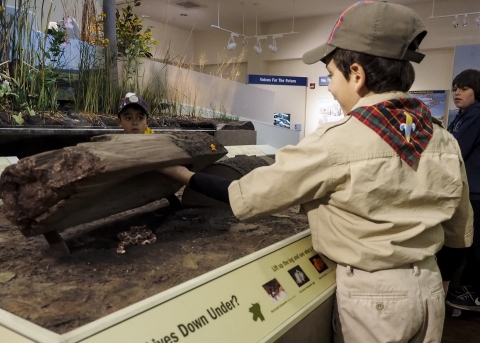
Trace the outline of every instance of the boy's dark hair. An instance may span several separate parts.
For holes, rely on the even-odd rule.
[[[379,57],[363,53],[337,48],[331,55],[327,63],[328,64],[329,60],[333,59],[338,69],[339,69],[348,81],[351,73],[350,66],[356,62],[363,67],[366,75],[366,87],[371,91],[378,94],[393,91],[397,91],[408,92],[412,85],[415,79],[415,72],[413,66],[409,61],[389,59],[390,58]]]
[[[480,101],[480,71],[475,69],[466,69],[459,74],[453,79],[452,83],[452,87],[456,86],[460,88],[467,87],[473,89],[475,98],[476,101]]]

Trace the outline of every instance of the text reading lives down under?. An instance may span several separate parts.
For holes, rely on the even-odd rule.
[[[240,305],[236,296],[233,294],[230,300],[208,308],[205,314],[191,320],[178,324],[175,330],[172,330],[170,333],[159,338],[152,338],[150,342],[144,342],[147,343],[170,343],[179,342],[181,339],[194,334],[203,328],[226,315],[240,306]]]

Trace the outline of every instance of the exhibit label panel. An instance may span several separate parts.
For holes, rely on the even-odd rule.
[[[221,343],[230,342],[256,342],[260,341],[335,284],[334,264],[320,257],[313,249],[310,235],[309,235],[227,273],[117,324],[83,339],[81,343],[102,343],[106,342],[145,343],[199,342]]]

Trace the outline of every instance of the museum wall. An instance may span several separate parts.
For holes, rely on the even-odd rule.
[[[168,85],[168,91],[172,99],[181,104],[187,105],[194,101],[197,110],[197,114],[201,114],[199,110],[203,109],[206,111],[213,110],[217,112],[229,114],[244,118],[253,119],[265,123],[271,123],[273,118],[275,93],[269,90],[252,88],[246,84],[223,79],[195,71],[161,63],[150,59],[142,59],[139,68],[139,74],[143,75],[141,87],[146,87],[151,81],[151,77],[158,76],[161,81]],[[122,70],[121,62],[118,67]]]
[[[318,124],[319,99],[332,99],[327,87],[318,87],[318,77],[328,75],[324,65],[320,63],[308,66],[301,61],[302,54],[325,41],[339,15],[330,15],[320,17],[295,20],[294,30],[300,32],[277,39],[278,52],[273,53],[266,48],[271,41],[262,40],[263,53],[257,55],[251,48],[256,41],[250,38],[246,53],[242,51],[239,39],[235,50],[229,51],[225,48],[230,33],[214,29],[196,32],[176,28],[168,24],[159,23],[145,18],[145,26],[152,26],[155,39],[159,40],[159,45],[153,48],[154,57],[161,60],[167,51],[175,61],[195,65],[194,69],[198,71],[201,59],[204,73],[213,75],[217,64],[230,60],[240,61],[238,82],[244,83],[248,74],[257,74],[307,77],[309,82],[317,84],[315,89],[306,89],[306,97],[295,92],[285,95],[282,88],[271,88],[276,93],[274,111],[283,112],[289,111],[284,100],[288,97],[288,103],[305,103],[304,119],[298,118],[295,111],[295,122],[302,123],[302,133],[308,134],[314,131]],[[429,33],[422,44],[422,50],[426,55],[424,62],[415,66],[417,78],[411,90],[450,89],[453,71],[453,66],[456,46],[480,44],[480,27],[474,23],[474,16],[470,16],[470,23],[465,28],[461,25],[456,29],[451,26],[452,18],[427,19],[432,13],[432,2],[409,6],[421,15]],[[464,0],[460,1],[436,1],[435,16],[478,11],[478,0]],[[288,32],[292,30],[292,19],[271,23],[258,23],[258,34],[271,34],[281,32]],[[255,22],[247,21],[245,25],[245,34],[255,35]],[[258,117],[251,117],[252,120],[269,123],[273,113],[266,113]],[[237,32],[242,32],[243,27],[229,27],[227,22],[221,25]],[[59,16],[58,9],[58,3],[53,14]],[[239,98],[239,102],[246,101]]]
[[[332,98],[326,87],[318,87],[318,77],[328,75],[325,67],[320,63],[309,66],[303,64],[301,57],[304,52],[324,42],[339,15],[330,15],[325,17],[302,19],[296,19],[294,29],[301,33],[283,36],[277,40],[278,51],[274,54],[267,49],[268,41],[262,41],[263,53],[258,55],[249,50],[245,57],[247,64],[247,74],[258,74],[308,77],[309,82],[316,83],[316,89],[307,89],[305,116],[305,134],[309,134],[315,130],[318,124],[319,98]],[[453,18],[427,19],[432,13],[431,3],[410,6],[423,17],[428,33],[422,45],[422,51],[426,56],[424,62],[415,66],[417,78],[411,90],[435,90],[450,89],[452,77],[455,46],[469,44],[480,44],[480,27],[474,23],[474,17],[471,16],[469,26],[454,29],[451,24]],[[227,56],[234,56],[239,53],[238,48],[230,52],[225,48],[228,38],[228,33],[213,29],[194,34],[194,51],[196,55],[204,51],[209,51],[210,58],[221,53]],[[435,10],[435,16],[456,13],[478,11],[478,2],[474,0],[455,2],[438,1]],[[261,34],[268,34],[291,31],[292,25],[292,20],[287,20],[279,22],[259,24]],[[276,93],[275,111],[283,112],[282,107],[284,97],[282,88],[272,88]],[[288,97],[292,103],[304,102],[302,94],[297,97],[293,94]]]
[[[75,18],[79,26],[81,25],[82,3],[78,1],[77,2],[73,1],[67,2],[67,8],[65,9],[60,0],[47,1],[33,0],[29,1],[36,4],[36,9],[31,12],[35,12],[37,21],[38,28],[43,31],[47,26],[47,17],[49,20],[49,22],[58,22],[62,20],[65,15],[69,15]],[[99,13],[101,13],[103,0],[95,0],[97,11]],[[18,1],[12,0],[7,0],[7,6],[15,7],[16,3],[18,6]],[[51,3],[52,5],[50,15],[49,19],[48,17]],[[42,11],[43,13],[43,20],[42,17]]]

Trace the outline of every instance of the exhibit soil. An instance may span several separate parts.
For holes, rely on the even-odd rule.
[[[61,233],[72,253],[68,256],[50,248],[42,236],[26,238],[5,218],[0,206],[0,308],[57,333],[67,332],[201,275],[289,237],[308,228],[306,216],[298,214],[298,207],[288,209],[252,224],[239,223],[229,208],[208,207],[173,210],[165,199],[151,204],[91,223],[68,229]],[[157,235],[156,242],[148,245],[126,246],[126,254],[118,254],[116,249],[119,242],[116,234],[134,225],[145,225]]]

